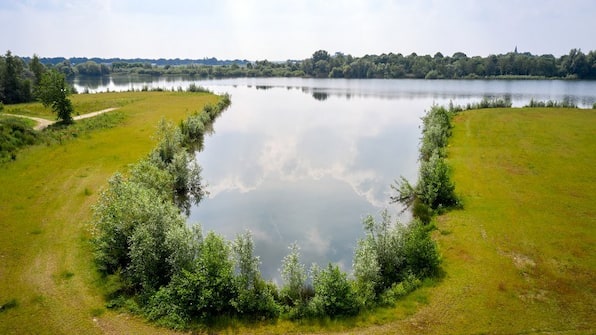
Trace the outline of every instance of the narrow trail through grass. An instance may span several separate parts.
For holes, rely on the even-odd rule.
[[[54,121],[32,116],[15,114],[4,114],[2,115],[10,116],[26,118],[36,121],[38,123],[32,128],[39,131],[44,129],[53,124],[59,122],[55,119]],[[118,107],[112,107],[98,111],[80,115],[74,116],[73,119],[75,121],[92,117],[119,109]]]

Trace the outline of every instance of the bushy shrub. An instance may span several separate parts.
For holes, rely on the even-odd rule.
[[[187,320],[195,320],[208,321],[219,315],[233,314],[232,300],[236,294],[233,273],[233,263],[230,257],[230,248],[222,237],[210,231],[198,247],[196,256],[190,269],[184,269],[180,272],[175,274],[167,286],[163,286],[150,298],[145,310],[147,315],[154,320],[161,320],[165,324],[181,322],[184,327]]]
[[[394,305],[397,301],[413,291],[422,285],[422,281],[412,274],[408,274],[404,279],[404,280],[398,283],[395,283],[389,288],[382,293],[379,299],[379,305],[384,306],[390,306]]]
[[[129,181],[147,189],[152,189],[159,194],[166,195],[170,195],[174,183],[173,178],[168,172],[159,168],[148,159],[142,159],[131,167],[129,174]]]
[[[405,260],[405,275],[402,275],[402,280],[406,280],[409,274],[413,275],[417,278],[424,278],[436,275],[440,264],[440,255],[436,244],[429,235],[429,227],[424,225],[419,220],[415,220],[402,230],[402,240],[403,238],[402,250]]]
[[[122,271],[123,278],[132,289],[150,292],[160,286],[168,283],[177,265],[171,263],[168,259],[173,250],[166,248],[166,238],[171,230],[185,226],[185,220],[180,214],[178,209],[154,189],[144,187],[139,184],[125,180],[121,175],[117,174],[110,180],[108,189],[101,192],[99,201],[94,209],[93,229],[96,261],[101,271],[107,274],[112,274]]]
[[[377,252],[374,239],[368,235],[366,238],[359,240],[354,255],[353,266],[352,266],[355,279],[355,289],[360,302],[358,303],[364,307],[375,306],[378,288],[382,285],[381,271],[377,256]],[[373,219],[369,217],[367,220]]]
[[[480,102],[476,103],[468,103],[465,109],[468,110],[480,109],[493,108],[510,108],[512,105],[510,98],[506,97],[507,98],[492,98],[484,97]]]
[[[275,299],[276,289],[273,284],[267,283],[263,280],[259,269],[260,261],[258,257],[254,256],[254,245],[251,233],[248,230],[246,233],[238,235],[232,246],[236,268],[236,284],[237,296],[232,300],[232,304],[240,316],[252,318],[273,318],[278,316],[280,312],[280,308]]]
[[[310,309],[315,316],[328,316],[330,317],[356,315],[360,309],[359,301],[352,283],[348,279],[346,273],[342,272],[337,265],[332,265],[330,262],[327,267],[323,269],[315,269],[313,272],[313,280],[314,296],[310,303]]]
[[[450,174],[449,169],[444,159],[435,151],[430,157],[428,161],[422,161],[420,165],[419,177],[417,187],[417,195],[421,202],[436,210],[446,208],[457,206],[458,200],[455,194],[455,187],[450,178]]]
[[[305,265],[300,262],[300,256],[298,244],[294,243],[289,247],[290,253],[284,257],[282,261],[281,276],[284,283],[283,284],[280,294],[285,304],[291,307],[303,304],[308,298],[305,294],[305,285],[307,277]]]
[[[451,117],[455,111],[460,111],[462,107],[457,107],[450,103],[449,108],[433,105],[423,118],[423,126],[420,153],[420,167],[417,185],[413,186],[402,176],[399,181],[395,181],[390,187],[397,193],[390,197],[392,203],[400,203],[407,208],[414,206],[413,215],[426,223],[430,222],[433,214],[446,208],[459,207],[460,203],[455,193],[455,188],[450,179],[449,169],[445,161],[447,141],[451,134]],[[493,106],[507,103],[506,101],[494,100],[495,101],[484,100],[479,104]]]
[[[187,91],[188,92],[192,92],[197,93],[195,92],[206,93],[211,93],[211,91],[206,88],[195,84],[196,83],[191,83],[188,88]]]
[[[562,101],[558,102],[553,100],[543,101],[535,100],[532,98],[528,104],[523,107],[537,107],[558,108],[578,108],[578,106],[573,102],[570,99],[566,98]]]
[[[421,199],[415,198],[411,207],[413,217],[419,219],[422,223],[426,224],[430,223],[434,214],[434,212],[432,208],[425,203],[420,200]]]
[[[179,127],[185,141],[184,146],[191,151],[199,151],[203,149],[203,144],[204,136],[207,127],[201,117],[199,113],[194,113],[185,120],[181,121]]]
[[[451,114],[446,108],[436,105],[431,107],[430,111],[423,118],[423,127],[420,151],[420,159],[423,161],[428,160],[432,154],[436,151],[443,156],[443,150],[447,145],[448,138],[451,136]]]
[[[363,223],[366,233],[366,237],[358,242],[358,246],[355,251],[354,262],[354,275],[356,279],[356,289],[359,294],[360,299],[364,299],[364,305],[370,304],[374,300],[395,284],[404,281],[411,275],[421,278],[435,275],[440,263],[439,253],[435,243],[431,238],[427,226],[416,220],[405,226],[398,223],[392,223],[389,214],[384,210],[381,221],[376,221],[371,215],[364,219]]]

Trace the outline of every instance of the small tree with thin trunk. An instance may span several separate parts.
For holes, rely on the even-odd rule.
[[[54,70],[43,72],[39,88],[38,97],[44,106],[49,107],[57,114],[58,119],[60,119],[65,123],[73,123],[72,114],[74,109],[68,96],[70,92],[65,79],[64,75]]]

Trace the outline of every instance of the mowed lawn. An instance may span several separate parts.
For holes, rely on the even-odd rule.
[[[202,93],[134,92],[71,96],[77,112],[86,113],[110,107],[121,107],[117,112],[125,115],[124,122],[115,128],[94,131],[62,144],[33,146],[18,153],[17,160],[0,167],[0,306],[0,334],[39,334],[148,333],[157,330],[134,318],[104,310],[105,302],[100,292],[89,243],[88,224],[91,217],[91,207],[110,176],[117,171],[125,172],[128,164],[134,163],[152,150],[158,122],[162,117],[176,122],[194,111],[201,110],[206,103],[216,103],[218,96]],[[47,111],[35,104],[17,106],[31,115],[47,117]],[[14,112],[11,106],[7,106],[7,112]]]
[[[452,167],[456,190],[463,198],[465,209],[452,212],[439,218],[438,229],[435,235],[444,257],[445,279],[429,292],[429,303],[411,318],[401,323],[396,327],[410,333],[451,334],[595,334],[596,327],[596,111],[572,109],[525,109],[495,109],[467,111],[456,116],[454,132],[449,148],[449,163]]]

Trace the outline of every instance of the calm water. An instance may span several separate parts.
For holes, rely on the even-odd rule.
[[[417,151],[420,135],[420,118],[433,103],[446,104],[451,100],[458,104],[478,101],[484,97],[509,98],[515,106],[522,106],[531,100],[570,100],[583,107],[591,106],[596,100],[596,82],[568,81],[510,81],[340,80],[278,78],[274,79],[243,79],[194,81],[218,93],[226,92],[232,95],[232,105],[215,123],[215,134],[205,139],[205,151],[196,154],[211,196],[190,212],[189,223],[199,222],[205,231],[214,230],[232,240],[237,233],[249,229],[253,232],[257,254],[261,257],[263,273],[267,279],[279,278],[278,270],[291,242],[297,241],[302,250],[302,260],[305,264],[335,262],[349,272],[355,243],[363,234],[361,223],[363,217],[369,214],[377,215],[385,207],[397,217],[401,209],[389,204],[390,184],[401,175],[412,181],[416,181],[417,165]],[[94,86],[81,81],[75,82],[81,92],[86,87],[93,91],[140,89],[144,85],[169,89],[188,86],[191,81],[183,79],[133,80],[107,78]]]

